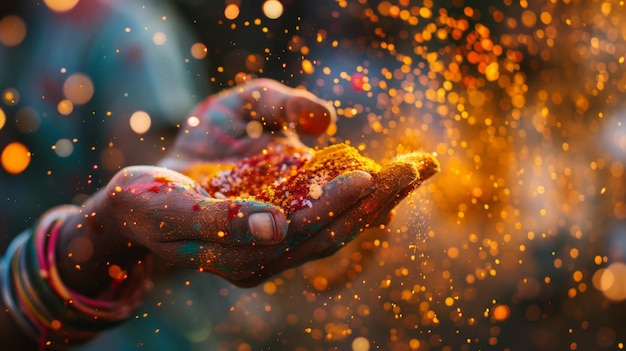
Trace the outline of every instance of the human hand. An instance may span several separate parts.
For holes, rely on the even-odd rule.
[[[325,185],[321,197],[312,201],[312,206],[297,211],[286,218],[282,210],[267,203],[250,200],[213,198],[195,181],[179,173],[195,164],[217,164],[232,163],[260,153],[264,148],[281,143],[304,149],[297,133],[313,135],[323,133],[334,120],[334,109],[307,92],[289,88],[270,80],[257,80],[207,99],[189,118],[169,155],[159,164],[167,167],[131,167],[123,170],[114,177],[106,189],[108,206],[118,222],[125,223],[124,233],[132,240],[177,264],[219,274],[237,285],[246,286],[254,285],[283,270],[332,253],[369,225],[388,221],[390,210],[426,177],[413,168],[393,163],[383,168],[375,181],[371,174],[361,171],[352,171],[340,175]]]
[[[249,83],[238,86],[209,97],[197,106],[186,120],[172,148],[158,165],[182,172],[197,163],[229,164],[258,154],[268,147],[277,144],[285,144],[299,148],[305,148],[298,136],[317,136],[324,132],[335,122],[336,114],[332,105],[318,98],[308,91],[291,88],[269,79],[256,79]]]

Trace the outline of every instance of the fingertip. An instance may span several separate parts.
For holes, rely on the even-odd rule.
[[[276,228],[274,217],[269,213],[255,213],[251,214],[248,218],[248,224],[249,230],[253,237],[259,242],[275,242],[278,234]]]
[[[372,193],[375,189],[375,182],[373,176],[369,173],[365,171],[359,170],[355,170],[342,174],[338,176],[324,187],[331,191],[334,188],[349,188],[354,191],[357,190],[359,191],[358,199],[362,198]]]
[[[323,101],[312,96],[297,96],[288,97],[285,103],[286,120],[290,123],[295,123],[295,129],[298,134],[305,135],[318,135],[324,133],[336,119],[336,113],[333,107]]]
[[[383,167],[378,174],[377,183],[386,184],[395,184],[397,187],[397,192],[408,187],[416,185],[416,181],[419,180],[419,172],[417,166],[411,163],[397,162],[393,162],[384,166]]]
[[[285,215],[278,209],[266,204],[261,204],[258,206],[253,206],[252,211],[261,211],[250,213],[247,218],[248,232],[254,238],[254,242],[258,244],[267,245],[275,244],[281,242],[287,234],[288,227]]]

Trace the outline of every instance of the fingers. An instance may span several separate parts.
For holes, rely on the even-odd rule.
[[[286,219],[279,209],[266,203],[244,200],[219,200],[211,198],[197,183],[182,174],[164,168],[154,167],[139,166],[125,168],[114,177],[107,188],[109,203],[120,220],[136,241],[150,248],[156,243],[165,243],[181,241],[197,241],[227,245],[248,245],[253,244],[266,245],[280,242],[286,234],[287,226]]]
[[[419,174],[416,167],[408,163],[392,163],[383,167],[376,177],[376,189],[352,207],[335,218],[318,233],[315,237],[303,242],[297,247],[291,250],[291,258],[297,262],[304,262],[315,257],[321,257],[330,255],[352,239],[360,232],[382,216],[387,216],[389,212],[419,184]]]
[[[256,79],[247,84],[241,85],[225,91],[216,97],[212,98],[211,103],[201,104],[196,114],[213,128],[217,128],[225,132],[228,136],[237,138],[247,134],[253,137],[264,131],[273,134],[282,133],[286,130],[291,130],[303,135],[317,135],[323,133],[336,119],[336,113],[333,107],[329,103],[318,98],[308,91],[288,87],[276,81],[268,79]]]
[[[322,134],[336,119],[336,113],[332,105],[316,97],[308,91],[291,88],[270,79],[257,79],[249,83],[232,88],[210,97],[197,106],[184,123],[173,147],[161,164],[174,169],[182,170],[191,162],[199,160],[227,161],[256,154],[266,145],[277,137],[288,139],[291,144],[299,144],[298,134],[312,136]]]
[[[317,258],[329,255],[339,249],[344,244],[352,239],[364,228],[402,200],[418,183],[417,168],[408,163],[386,165],[376,176],[376,183],[369,173],[361,171],[355,171],[338,176],[323,188],[323,195],[313,202],[312,208],[300,210],[290,217],[289,230],[288,235],[282,243],[257,249],[258,256],[267,256],[263,264],[250,265],[248,272],[255,272],[235,279],[227,275],[235,284],[243,286],[255,285],[272,275],[283,270]],[[267,255],[267,250],[271,250],[271,254]]]
[[[310,92],[300,89],[294,89],[269,79],[257,79],[248,84],[241,86],[239,92],[244,102],[244,118],[261,122],[267,131],[282,131],[285,127],[295,131],[299,134],[308,135],[317,135],[324,132],[336,119],[336,114],[332,105],[318,98]]]
[[[298,211],[290,217],[289,232],[302,237],[306,237],[317,232],[337,217],[347,209],[352,207],[359,200],[373,192],[375,188],[373,178],[369,173],[362,171],[353,171],[338,176],[322,188],[322,194],[320,198],[316,200],[312,200],[312,207]]]

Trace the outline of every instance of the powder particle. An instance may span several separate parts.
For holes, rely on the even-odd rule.
[[[309,187],[309,196],[313,199],[318,199],[322,196],[323,192],[323,190],[321,186],[317,183],[311,183]]]

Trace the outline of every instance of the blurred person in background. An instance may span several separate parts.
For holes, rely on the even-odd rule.
[[[319,144],[347,140],[375,159],[390,158],[400,150],[435,149],[444,170],[413,199],[400,206],[396,220],[334,254],[330,261],[279,274],[254,289],[238,289],[226,280],[176,269],[161,277],[131,321],[104,334],[83,349],[176,348],[193,350],[308,349],[398,350],[507,348],[511,350],[598,349],[624,348],[624,290],[624,202],[624,98],[624,6],[617,1],[515,1],[472,3],[458,0],[430,1],[216,1],[178,0],[175,4],[200,43],[192,54],[187,46],[178,53],[207,70],[196,83],[220,90],[255,76],[275,78],[292,86],[304,86],[320,98],[332,101],[338,115],[336,132],[326,134]],[[67,188],[32,184],[48,191],[32,193],[30,203],[15,195],[4,202],[3,219],[13,227],[2,235],[7,244],[15,234],[32,225],[44,210],[59,203],[79,203],[105,185],[118,167],[158,160],[174,138],[155,129],[156,112],[150,112],[153,124],[148,134],[137,135],[129,126],[130,113],[114,126],[125,128],[134,137],[105,140],[110,158],[88,148],[94,165]],[[60,182],[59,172],[45,168],[40,180]],[[12,208],[30,211],[26,216],[9,216]],[[32,185],[15,179],[11,190]],[[155,9],[155,2],[143,1],[144,10]],[[159,152],[128,152],[142,147]],[[2,110],[9,111],[12,107],[2,99]],[[7,120],[2,132],[16,126]],[[35,161],[17,177],[28,174]],[[134,143],[123,150],[121,141]]]

